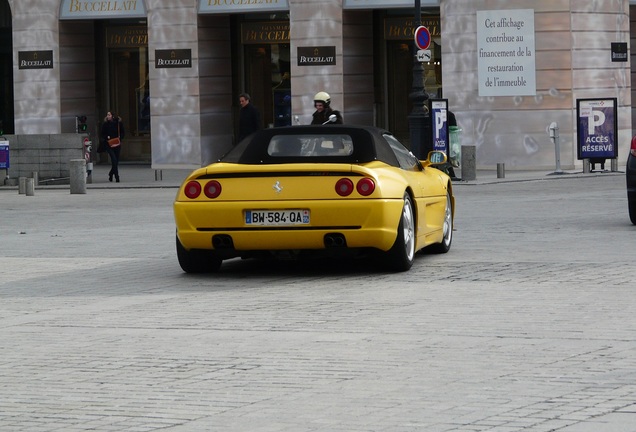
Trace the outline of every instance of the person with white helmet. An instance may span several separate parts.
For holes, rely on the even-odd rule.
[[[316,110],[313,114],[312,125],[333,124],[343,124],[343,119],[341,114],[338,110],[333,110],[330,106],[331,99],[329,94],[323,91],[320,91],[314,97],[314,106]],[[329,121],[332,114],[336,116],[334,121]]]

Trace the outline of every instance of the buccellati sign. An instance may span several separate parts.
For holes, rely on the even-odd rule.
[[[335,46],[321,46],[317,47],[297,47],[297,66],[336,65],[336,51]]]
[[[192,67],[192,60],[191,49],[168,49],[164,50],[155,50],[155,68],[188,68]]]
[[[48,51],[19,51],[18,53],[19,69],[53,69],[53,50]]]
[[[120,18],[139,18],[147,16],[146,8],[144,0],[61,0],[60,7],[60,20],[81,19],[97,19]]]

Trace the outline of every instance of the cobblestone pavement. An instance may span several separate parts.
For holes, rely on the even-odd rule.
[[[552,178],[484,184],[456,184],[457,208],[453,248],[445,255],[420,254],[411,272],[390,274],[366,267],[364,262],[274,263],[234,260],[224,264],[219,275],[184,275],[176,262],[171,204],[177,190],[173,188],[89,189],[86,195],[70,195],[68,189],[42,188],[29,198],[10,188],[0,191],[0,431],[254,431],[258,432],[361,431],[627,432],[636,430],[636,305],[634,267],[636,255],[636,228],[628,222],[624,175],[610,174],[603,176]]]

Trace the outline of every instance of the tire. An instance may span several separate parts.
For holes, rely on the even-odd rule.
[[[176,241],[177,256],[178,261],[183,271],[187,273],[210,273],[217,272],[222,264],[222,260],[216,256],[213,251],[199,250],[187,251],[180,242],[177,236]]]
[[[402,212],[397,230],[397,236],[395,242],[391,248],[386,254],[386,262],[389,270],[400,272],[409,270],[413,265],[415,254],[415,217],[411,198],[407,192],[404,196],[404,203]]]
[[[443,230],[443,236],[441,242],[430,246],[429,250],[433,253],[446,253],[450,250],[452,241],[453,223],[453,214],[452,203],[450,193],[447,193],[445,209],[444,213]]]
[[[636,198],[635,196],[632,200],[628,195],[628,204],[629,216],[632,224],[636,225]]]

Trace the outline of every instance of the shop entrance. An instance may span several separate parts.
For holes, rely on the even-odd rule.
[[[102,58],[106,64],[98,69],[98,74],[104,74],[97,80],[104,86],[98,104],[103,115],[110,111],[116,112],[121,118],[125,126],[126,136],[121,152],[121,160],[127,162],[150,163],[151,159],[150,128],[150,107],[149,76],[147,39],[147,26],[126,26],[105,24],[103,32],[106,38],[105,43],[97,46],[106,46],[106,53]]]
[[[242,58],[236,58],[234,74],[240,79],[234,81],[236,100],[238,104],[238,94],[245,92],[249,93],[253,103],[261,113],[264,128],[292,125],[291,104],[291,86],[290,79],[291,75],[289,34],[290,28],[288,14],[272,15],[257,14],[237,17],[237,29],[241,39],[234,39],[238,49],[240,45],[242,52]]]
[[[415,25],[411,17],[402,16],[403,11],[389,11],[378,17],[382,20],[375,25],[383,25],[384,40],[380,49],[385,55],[386,66],[384,70],[385,87],[387,128],[393,132],[397,138],[406,144],[410,142],[409,124],[408,118],[412,111],[412,103],[410,99],[413,83],[413,62],[415,53],[413,38],[413,32]],[[439,9],[422,10],[421,23],[429,29],[432,40],[429,48],[431,56],[431,60],[423,64],[424,70],[423,84],[429,99],[441,98],[441,55],[439,13]]]
[[[387,41],[387,77],[388,83],[387,90],[388,103],[389,127],[396,137],[405,143],[409,141],[409,130],[408,117],[412,110],[412,103],[409,97],[412,91],[413,79],[413,43],[402,41]],[[429,99],[441,98],[441,71],[440,46],[433,42],[430,47],[433,58],[430,62],[424,64],[424,87]]]
[[[261,113],[265,127],[291,126],[291,95],[290,72],[290,49],[289,44],[259,44],[257,45],[245,45],[244,55],[246,88],[251,97],[252,101]]]
[[[387,49],[387,79],[388,83],[387,90],[388,103],[389,129],[401,142],[409,143],[409,131],[408,116],[412,110],[412,103],[408,95],[412,92],[413,75],[413,64],[412,49],[409,43],[399,41],[389,41]]]

